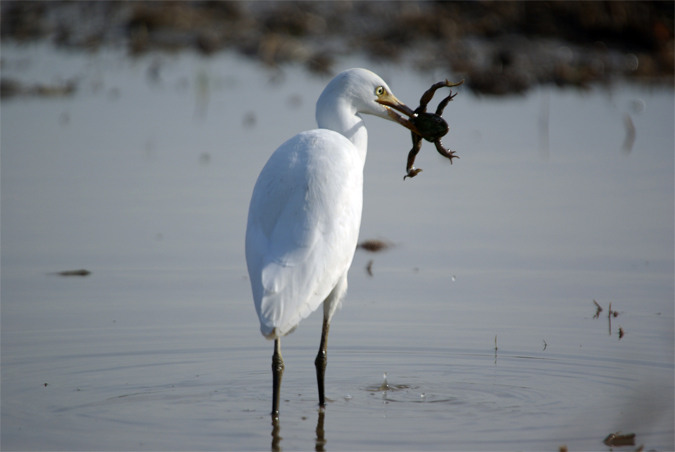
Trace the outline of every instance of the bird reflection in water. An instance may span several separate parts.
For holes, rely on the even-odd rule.
[[[315,451],[319,452],[327,450],[324,447],[327,441],[325,440],[324,421],[325,412],[322,408],[318,412],[318,418],[316,430],[316,436]]]
[[[325,445],[327,442],[325,438],[324,421],[325,413],[325,409],[318,409],[318,419],[316,428],[315,451],[322,452],[326,450]],[[279,417],[272,417],[272,424],[273,428],[271,434],[272,438],[271,449],[272,452],[279,452],[283,450],[280,444],[283,438],[280,436],[281,430]]]
[[[283,450],[280,446],[280,443],[283,438],[280,435],[281,430],[279,418],[274,416],[272,419],[272,425],[273,427],[271,435],[272,435],[271,452],[278,452]]]

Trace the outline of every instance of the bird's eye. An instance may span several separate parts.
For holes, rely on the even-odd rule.
[[[384,95],[386,91],[384,87],[382,86],[378,86],[375,91],[375,92],[378,97]]]

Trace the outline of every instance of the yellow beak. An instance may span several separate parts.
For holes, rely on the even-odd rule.
[[[417,116],[412,109],[411,109],[399,100],[392,94],[387,93],[375,101],[384,106],[387,107],[388,116],[394,121],[409,129],[416,134],[420,135],[415,125],[409,120],[399,115],[395,110],[397,110],[411,118]]]

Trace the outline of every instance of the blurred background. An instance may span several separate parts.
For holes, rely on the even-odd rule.
[[[673,84],[673,4],[661,1],[555,2],[467,1],[461,2],[294,2],[152,1],[40,2],[7,0],[1,3],[1,31],[3,41],[27,42],[46,39],[61,47],[95,53],[101,46],[122,46],[132,56],[152,52],[176,52],[190,48],[208,56],[230,49],[275,69],[290,64],[300,64],[312,73],[327,77],[335,73],[336,61],[347,55],[357,54],[376,61],[388,61],[411,66],[422,72],[435,68],[466,78],[469,87],[477,94],[500,95],[525,92],[539,84],[582,87],[610,82],[619,77],[642,83]]]

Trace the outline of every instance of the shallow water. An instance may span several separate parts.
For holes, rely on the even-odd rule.
[[[260,336],[245,267],[243,241],[249,196],[258,173],[272,149],[296,132],[314,127],[313,104],[327,81],[290,67],[280,76],[230,54],[208,60],[189,54],[131,59],[110,50],[91,55],[56,52],[46,46],[2,46],[3,73],[34,84],[77,78],[78,90],[71,98],[13,98],[2,103],[2,450],[262,450],[268,448],[334,450],[555,450],[565,443],[570,450],[610,450],[601,441],[611,432],[633,433],[646,450],[673,450],[674,300],[674,188],[673,91],[617,83],[611,90],[581,92],[544,88],[524,98],[476,98],[463,88],[444,113],[452,128],[444,143],[461,156],[452,166],[425,143],[416,163],[425,170],[414,180],[402,181],[410,139],[406,130],[376,118],[366,118],[370,136],[361,237],[387,239],[395,245],[381,254],[357,253],[350,274],[350,290],[329,334],[326,412],[318,413],[313,361],[319,342],[321,315],[315,313],[281,343],[285,362],[279,430],[270,424],[272,344]],[[447,74],[420,74],[395,67],[346,59],[342,67],[367,65],[385,78],[400,99],[414,106],[422,91]],[[625,151],[625,115],[629,115],[637,131],[633,147]],[[52,273],[83,268],[93,273],[86,277],[62,277]],[[605,309],[596,319],[594,299]],[[607,318],[610,302],[618,317]],[[380,390],[386,371],[389,390]],[[372,258],[372,277],[364,270]]]

